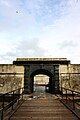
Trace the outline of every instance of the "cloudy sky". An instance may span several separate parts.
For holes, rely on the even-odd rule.
[[[13,60],[16,60],[17,57],[40,57],[65,58],[71,60],[71,63],[80,63],[80,15],[80,0],[0,0],[0,63],[12,63]]]

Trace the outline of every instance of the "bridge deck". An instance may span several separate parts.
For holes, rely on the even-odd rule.
[[[11,116],[10,120],[53,120],[51,119],[56,120],[78,120],[78,117],[77,119],[75,115],[74,117],[74,113],[73,115],[72,112],[67,109],[59,100],[55,95],[46,94],[42,94],[36,95],[34,94],[33,98],[28,97],[30,98],[26,97],[28,96],[24,96],[24,100],[23,104],[18,108],[20,109],[17,109],[15,113]]]

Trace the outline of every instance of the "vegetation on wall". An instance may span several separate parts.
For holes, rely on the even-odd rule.
[[[22,84],[22,78],[19,77],[14,74],[15,75],[4,75],[2,76],[1,74],[0,79],[0,92],[5,92],[3,93],[14,90],[15,89],[20,88]]]
[[[80,91],[80,74],[78,73],[73,73],[75,74],[71,73],[64,73],[66,74],[61,74],[61,86],[67,88],[74,89],[72,90]]]

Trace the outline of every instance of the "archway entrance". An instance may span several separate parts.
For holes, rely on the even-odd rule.
[[[37,92],[42,92],[43,93],[47,91],[47,86],[49,83],[49,76],[42,74],[37,74],[39,75],[35,75],[34,78],[34,90],[32,91]]]
[[[70,61],[65,58],[17,58],[17,60],[12,62],[14,63],[12,64],[19,66],[23,66],[24,68],[24,73],[21,74],[24,74],[24,93],[26,94],[34,92],[34,76],[39,74],[43,74],[49,76],[49,84],[46,85],[47,89],[48,87],[48,92],[55,94],[59,94],[60,92],[59,80],[60,80],[59,74],[60,70],[59,71],[60,65],[66,65],[70,64]]]
[[[53,74],[47,70],[43,69],[39,69],[33,72],[32,73],[30,76],[30,84],[31,82],[30,86],[31,90],[31,93],[36,91],[39,92],[50,92],[50,93],[55,90],[55,82]]]

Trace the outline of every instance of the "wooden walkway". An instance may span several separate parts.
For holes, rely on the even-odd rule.
[[[23,103],[10,118],[9,120],[78,120],[78,117],[77,119],[75,115],[74,117],[74,113],[73,115],[72,112],[67,109],[59,100],[55,95],[45,94],[41,94],[37,95],[34,95],[33,98],[32,98],[25,96],[24,97],[24,101]]]

